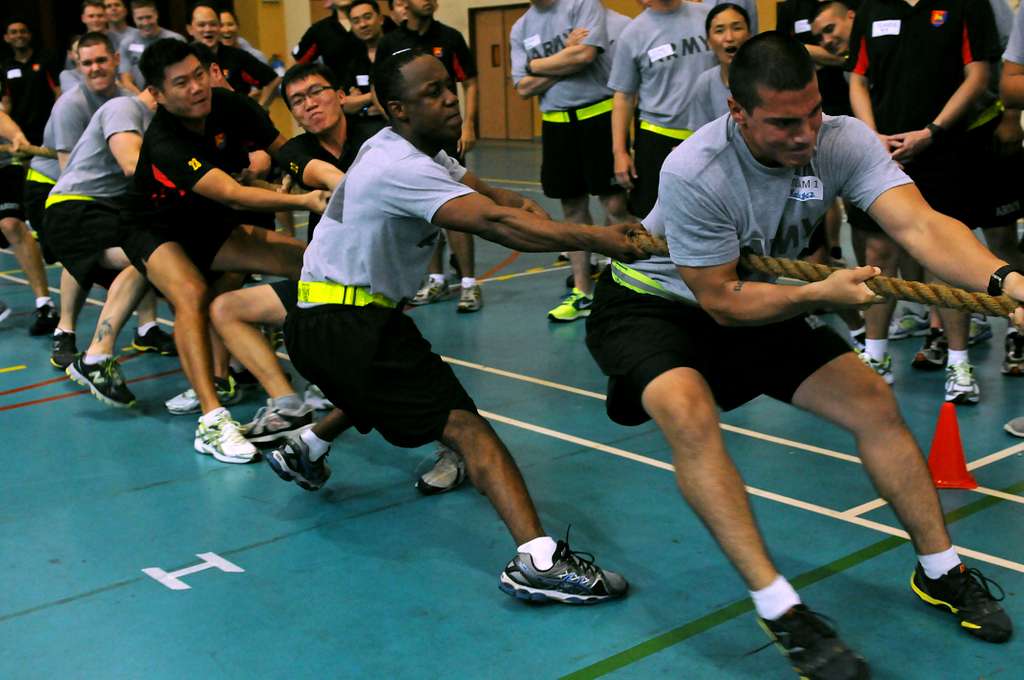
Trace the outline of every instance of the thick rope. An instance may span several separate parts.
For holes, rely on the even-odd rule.
[[[994,297],[983,293],[977,293],[941,284],[928,284],[889,277],[877,276],[865,282],[869,289],[883,297],[920,303],[926,305],[968,311],[986,315],[1004,317],[1012,314],[1019,304],[1007,296]],[[809,282],[821,281],[838,269],[801,260],[792,260],[747,254],[743,254],[739,261],[740,265],[750,270],[776,276],[782,276]],[[644,231],[635,231],[630,235],[635,244],[649,254],[668,256],[667,242]]]
[[[57,159],[57,152],[51,149],[39,146],[29,145],[22,147],[15,153],[11,144],[0,144],[0,153],[13,153],[19,156],[38,156],[53,159]]]

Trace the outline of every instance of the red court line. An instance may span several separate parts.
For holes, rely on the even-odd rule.
[[[480,276],[482,280],[491,277],[501,270],[508,266],[517,260],[521,254],[519,251],[513,251],[510,255]]]
[[[0,396],[3,396],[60,382],[65,381],[70,379],[65,375],[60,376],[43,381],[11,389],[0,391]],[[137,353],[119,358],[119,363],[123,363],[132,359],[142,356],[142,353]]]
[[[85,389],[67,393],[61,394],[39,399],[22,402],[4,406],[0,406],[0,412],[11,410],[43,403],[61,400],[90,393],[89,389]],[[181,368],[178,368],[135,378],[125,382],[129,384],[145,381],[162,377],[181,372]]]

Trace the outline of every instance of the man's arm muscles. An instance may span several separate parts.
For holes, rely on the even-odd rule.
[[[870,96],[868,79],[864,76],[856,73],[850,73],[849,92],[851,106],[854,116],[863,121],[868,127],[877,132]]]
[[[462,183],[494,201],[499,206],[523,209],[546,218],[550,218],[548,214],[534,201],[522,195],[512,191],[492,186],[469,171],[462,177]]]
[[[1000,84],[1000,92],[1002,100],[1007,107],[1016,108],[1024,108],[1024,65],[1015,63],[1010,61],[1004,61]]]
[[[142,136],[137,132],[126,132],[116,133],[109,138],[107,143],[115,159],[126,177],[134,177],[136,168],[142,143]]]
[[[228,174],[217,168],[212,168],[192,187],[194,192],[206,198],[218,202],[236,210],[250,210],[270,212],[284,210],[307,210],[322,211],[322,206],[316,206],[310,194],[289,194],[251,187],[246,187],[238,183]]]
[[[520,97],[526,99],[541,94],[545,92],[558,82],[559,78],[555,77],[527,75],[515,83],[515,90]]]
[[[541,58],[536,58],[529,61],[530,69],[533,75],[550,76],[565,76],[574,74],[588,67],[597,57],[600,51],[597,47],[590,45],[574,45],[565,48],[550,56]]]

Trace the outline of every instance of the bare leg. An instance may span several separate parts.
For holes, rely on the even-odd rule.
[[[443,263],[444,243],[442,239],[438,238],[434,246],[429,264],[428,265],[428,274],[443,274]]]
[[[88,292],[79,285],[77,281],[66,269],[62,269],[60,284],[60,307],[61,317],[57,328],[66,332],[75,332],[78,317],[85,302]]]
[[[157,322],[157,301],[156,294],[152,288],[147,287],[147,289],[139,303],[137,308],[139,325]]]
[[[275,399],[295,393],[295,389],[289,382],[266,338],[253,324],[283,325],[286,314],[286,309],[269,284],[232,291],[216,297],[210,307],[211,319],[219,335],[224,341],[230,353],[252,373],[267,392],[270,397]]]
[[[465,460],[469,477],[476,488],[488,498],[512,535],[517,544],[523,544],[544,534],[540,521],[519,470],[514,460],[489,424],[479,416],[466,411],[456,410],[451,412],[441,438],[442,443],[461,454]]]
[[[896,276],[898,271],[902,249],[885,234],[867,233],[865,241],[865,265],[879,267],[883,276]],[[884,340],[888,338],[889,327],[896,305],[894,300],[887,301],[870,307],[864,313],[867,339],[876,340]]]
[[[462,277],[475,277],[475,247],[473,235],[468,233],[451,230],[446,230],[447,237],[450,248],[456,259]]]
[[[333,441],[351,426],[351,422],[345,414],[339,408],[334,408],[312,427],[312,431],[318,438],[329,442]]]
[[[149,287],[145,278],[135,267],[127,267],[120,272],[111,285],[101,312],[94,335],[86,353],[93,355],[113,355],[118,334]]]
[[[662,374],[648,384],[642,395],[643,406],[656,422],[672,447],[677,483],[686,501],[700,518],[751,590],[759,590],[771,584],[778,574],[769,556],[755,521],[741,477],[726,451],[719,426],[718,412],[711,392],[700,373],[688,368],[676,368]]]
[[[50,296],[44,266],[39,245],[32,236],[24,222],[15,218],[6,218],[0,221],[0,231],[9,243],[25,275],[34,294],[37,298]]]

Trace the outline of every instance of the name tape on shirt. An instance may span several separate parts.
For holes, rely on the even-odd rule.
[[[892,35],[899,35],[901,27],[901,20],[897,19],[891,20],[880,20],[872,23],[872,37],[876,37]]]
[[[139,54],[143,53],[145,49],[145,45],[138,43],[131,43],[128,47],[129,51],[135,53],[139,53]]]
[[[538,47],[541,43],[541,39],[539,35],[533,35],[526,38],[523,42],[524,47],[527,51]]]
[[[810,176],[794,176],[791,185],[789,199],[800,201],[823,200],[824,187],[822,181],[817,177],[812,175]]]
[[[362,87],[369,86],[369,75],[361,74],[356,75],[356,84]]]
[[[670,43],[666,43],[650,49],[648,51],[648,56],[652,63],[670,56],[674,55],[674,46]]]
[[[22,77],[22,70],[19,68],[14,68],[8,70],[6,74],[7,79],[14,79]]]
[[[812,29],[810,21],[806,19],[801,19],[794,22],[794,33],[799,34],[811,32]]]

